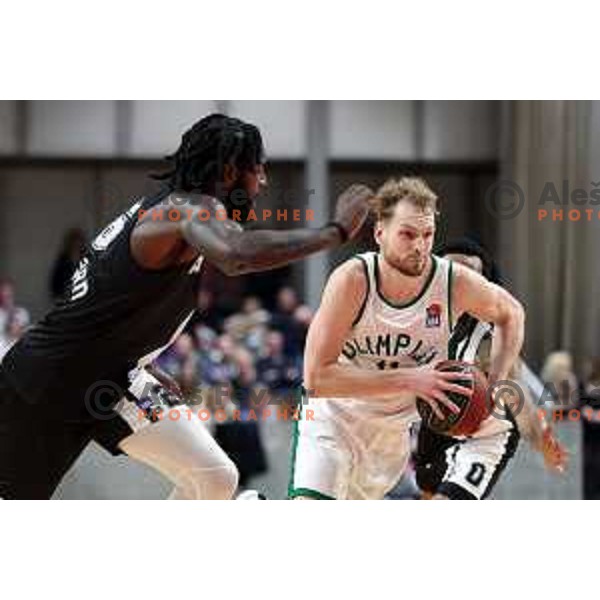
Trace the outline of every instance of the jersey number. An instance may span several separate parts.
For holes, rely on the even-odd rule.
[[[482,481],[485,474],[485,466],[480,463],[473,463],[468,474],[467,473],[466,479],[469,483],[476,487],[480,485]]]

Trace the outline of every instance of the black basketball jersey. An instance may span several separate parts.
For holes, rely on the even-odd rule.
[[[168,189],[154,197],[142,199],[104,228],[88,247],[73,276],[65,299],[61,301],[11,349],[2,362],[2,368],[10,383],[30,402],[50,404],[58,410],[68,404],[82,407],[86,391],[99,381],[110,381],[125,389],[128,385],[128,374],[135,368],[152,360],[180,333],[196,307],[202,256],[188,264],[161,270],[145,270],[134,261],[130,249],[130,235],[136,223],[139,209],[148,209],[160,202],[169,194]]]

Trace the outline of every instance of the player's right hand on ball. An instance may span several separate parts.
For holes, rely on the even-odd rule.
[[[366,219],[369,211],[368,200],[375,194],[369,187],[360,184],[356,184],[351,186],[347,189],[338,197],[335,212],[335,221],[344,228],[350,240],[358,234]]]
[[[464,381],[473,379],[473,374],[462,372],[456,372],[440,371],[430,367],[421,367],[414,370],[414,375],[411,386],[416,395],[430,405],[434,413],[439,419],[444,420],[445,416],[441,410],[440,405],[444,406],[453,413],[458,414],[460,411],[459,407],[448,398],[447,393],[452,392],[471,398],[473,393],[471,389],[455,382],[458,380]]]

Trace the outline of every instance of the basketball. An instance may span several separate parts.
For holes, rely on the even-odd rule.
[[[446,392],[447,397],[459,408],[459,413],[452,413],[445,405],[437,404],[446,417],[442,420],[436,416],[429,404],[419,397],[417,401],[417,409],[424,423],[428,427],[437,433],[452,436],[472,435],[490,414],[490,406],[486,396],[487,386],[486,378],[475,364],[458,361],[444,361],[435,366],[437,370],[448,372],[462,372],[472,374],[473,379],[458,379],[453,382],[474,390],[471,398],[455,392]]]

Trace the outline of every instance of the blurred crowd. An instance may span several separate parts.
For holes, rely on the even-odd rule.
[[[17,304],[15,298],[15,290],[13,282],[8,279],[1,279],[0,282],[0,361],[9,349],[21,336],[29,325],[30,321],[30,316],[28,310]]]
[[[268,312],[256,296],[247,296],[242,299],[240,310],[224,317],[211,292],[206,290],[199,291],[198,303],[199,309],[194,319],[174,344],[157,359],[158,366],[174,376],[180,384],[185,394],[192,394],[200,383],[210,386],[231,383],[237,392],[235,397],[243,404],[252,389],[258,386],[285,391],[298,385],[301,375],[301,364],[304,341],[312,316],[310,309],[300,303],[296,292],[290,287],[284,287],[276,292],[275,310]]]
[[[226,389],[224,409],[239,409],[242,419],[214,420],[209,424],[216,439],[236,464],[240,473],[240,485],[245,486],[249,477],[264,472],[268,466],[261,436],[261,422],[246,417],[253,407],[250,398],[264,402],[275,394],[288,398],[301,384],[303,346],[312,315],[310,309],[301,303],[295,290],[290,287],[283,287],[276,292],[275,309],[268,311],[256,296],[248,296],[241,299],[239,311],[225,316],[209,290],[199,291],[198,303],[199,309],[194,319],[172,346],[157,358],[157,366],[177,379],[186,401],[196,404],[199,388]],[[223,408],[223,397],[217,408]]]

